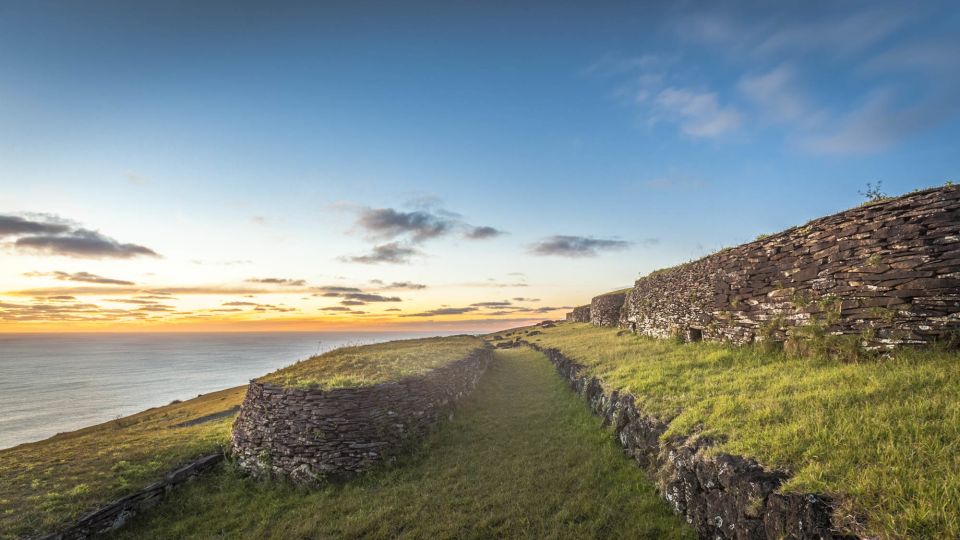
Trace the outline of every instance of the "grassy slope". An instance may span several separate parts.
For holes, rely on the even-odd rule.
[[[131,492],[159,479],[167,472],[197,456],[216,451],[228,440],[232,416],[185,427],[173,428],[176,424],[228,410],[240,404],[246,389],[239,387],[204,395],[188,401],[152,409],[124,418],[56,436],[46,440],[0,451],[0,538],[11,538],[50,531],[58,525],[73,520],[109,501]]]
[[[257,380],[263,382],[292,387],[321,387],[328,388],[366,386],[423,373],[432,369],[463,358],[470,352],[483,344],[480,339],[469,336],[454,336],[396,341],[379,344],[340,348],[281,369]]]
[[[222,412],[240,405],[247,387],[238,387],[204,395],[185,402],[152,409],[106,423],[59,435],[46,440],[0,451],[0,539],[47,532],[113,500],[141,488],[193,458],[218,450],[229,441],[233,414],[190,426],[172,427],[183,422]],[[263,379],[308,385],[321,383],[331,387],[374,383],[420,373],[462,357],[483,343],[478,338],[465,336],[400,341],[366,346],[342,348],[283,369]]]
[[[120,538],[358,538],[480,538],[503,537],[559,538],[691,538],[690,530],[661,502],[641,472],[628,461],[598,422],[556,376],[543,355],[527,350],[497,351],[495,361],[474,392],[460,405],[456,418],[430,435],[394,467],[374,471],[347,484],[306,493],[279,483],[260,483],[239,477],[229,469],[189,487],[119,532]]]
[[[585,324],[562,324],[526,339],[559,349],[582,364],[609,386],[633,391],[643,409],[666,419],[673,417],[670,434],[689,434],[701,428],[704,433],[725,438],[720,450],[752,457],[767,465],[786,468],[795,474],[784,490],[821,492],[843,497],[844,511],[867,516],[868,531],[881,537],[960,538],[960,356],[956,353],[909,351],[898,352],[894,358],[853,364],[816,359],[789,358],[752,347],[734,347],[713,343],[680,344],[618,333],[616,329],[601,329]]]

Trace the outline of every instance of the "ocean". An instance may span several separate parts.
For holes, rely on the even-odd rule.
[[[383,332],[345,333],[272,332],[265,333],[0,334],[0,449],[44,439],[56,434],[107,421],[179,399],[186,400],[204,393],[245,384],[251,379],[316,354],[341,346],[444,334]]]

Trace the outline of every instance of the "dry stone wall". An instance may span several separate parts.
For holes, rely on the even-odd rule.
[[[873,347],[929,343],[955,334],[960,328],[960,186],[947,186],[855,208],[670,269],[657,272],[638,280],[627,296],[620,325],[653,337],[685,336],[688,340],[709,339],[748,343],[761,338],[782,341],[802,334],[797,327],[820,328],[823,333],[861,336],[863,343]]]
[[[332,389],[328,390],[287,388],[252,381],[232,432],[232,446],[239,466],[257,476],[285,477],[300,485],[312,486],[324,481],[348,478],[397,453],[405,444],[428,431],[440,418],[451,412],[454,403],[471,392],[486,369],[492,356],[490,347],[478,349],[463,359],[435,369],[424,375],[366,387]]]
[[[621,318],[621,310],[624,304],[626,296],[626,291],[621,291],[597,296],[592,299],[590,307],[590,321],[593,325],[601,327],[617,327]]]
[[[587,375],[583,367],[564,355],[559,350],[526,343],[545,354],[568,383],[613,430],[614,435],[625,451],[640,466],[654,473],[661,496],[696,529],[701,539],[793,539],[798,540],[851,539],[856,537],[840,532],[832,521],[833,509],[829,498],[816,494],[785,494],[776,492],[788,477],[783,471],[769,470],[754,461],[737,456],[710,452],[711,440],[695,437],[674,437],[661,440],[668,423],[641,411],[632,395],[605,388],[599,379]]]
[[[566,320],[573,322],[577,322],[584,323],[590,322],[590,305],[585,305],[576,307],[570,312],[566,315]]]
[[[72,525],[60,531],[40,537],[43,540],[80,540],[106,534],[121,527],[134,516],[154,506],[179,486],[212,469],[223,460],[223,453],[217,453],[204,456],[165,475],[163,479],[152,484],[136,492],[115,501],[85,516]]]

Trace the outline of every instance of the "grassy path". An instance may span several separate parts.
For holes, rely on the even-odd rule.
[[[395,467],[372,472],[352,482],[312,492],[240,478],[228,469],[191,486],[121,530],[120,538],[328,538],[332,537],[413,538],[455,538],[525,537],[548,538],[692,538],[692,532],[661,502],[641,471],[623,457],[617,445],[559,379],[543,356],[530,350],[497,351],[496,360],[474,393],[460,406],[456,418],[428,437]]]

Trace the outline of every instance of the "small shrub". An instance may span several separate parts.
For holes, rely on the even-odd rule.
[[[882,181],[878,181],[875,185],[869,182],[866,184],[866,188],[862,191],[858,191],[859,194],[867,199],[866,204],[878,203],[890,199],[891,197],[882,191]]]

